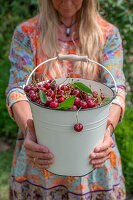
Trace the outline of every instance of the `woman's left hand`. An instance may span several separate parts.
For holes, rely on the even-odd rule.
[[[106,160],[109,159],[111,151],[112,151],[112,147],[111,146],[113,143],[112,136],[111,138],[110,132],[107,128],[104,136],[103,143],[95,147],[94,152],[91,153],[90,156],[91,161],[90,162],[93,166],[95,168],[99,168],[103,167]]]

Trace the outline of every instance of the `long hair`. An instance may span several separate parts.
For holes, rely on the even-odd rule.
[[[76,54],[81,55],[86,55],[91,59],[97,61],[100,57],[102,53],[103,47],[103,38],[102,31],[98,22],[99,13],[98,12],[95,0],[83,0],[82,6],[78,13],[77,21],[77,25],[79,29],[79,42],[77,46],[76,47]],[[58,13],[53,6],[52,1],[50,0],[39,0],[39,16],[40,38],[40,45],[44,52],[48,57],[52,57],[56,56],[58,52],[60,52],[57,33],[58,29],[59,19]],[[88,73],[88,77],[92,79],[97,76],[96,71],[96,67],[91,63],[81,63],[82,75],[84,78],[86,73]]]

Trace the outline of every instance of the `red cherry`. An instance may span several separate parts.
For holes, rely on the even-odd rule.
[[[36,94],[36,99],[39,100],[40,98],[40,96],[38,92]]]
[[[52,98],[56,97],[55,96],[55,92],[52,90],[48,90],[47,92],[47,96],[51,97]]]
[[[75,124],[74,126],[74,130],[78,132],[82,131],[83,127],[83,126],[80,122],[79,124]]]
[[[48,93],[47,92],[46,88],[40,88],[40,91],[41,89],[44,93]]]
[[[28,93],[28,96],[32,95],[30,94],[35,94],[35,91],[34,90],[30,90]]]
[[[42,84],[38,84],[37,86],[38,88],[42,88],[44,86]]]
[[[51,79],[47,82],[51,84],[51,85],[56,83],[57,82],[53,79]]]
[[[45,106],[45,104],[44,103],[40,101],[40,103],[39,104],[43,106]]]
[[[40,104],[40,100],[38,98],[35,102],[38,104]]]
[[[69,86],[67,85],[62,85],[61,88],[61,90],[68,91],[69,90]]]
[[[78,98],[80,95],[80,91],[78,89],[74,89],[72,92],[72,95],[76,95]]]
[[[48,80],[48,83],[50,83],[54,81],[55,80],[52,79]]]
[[[46,106],[47,105],[48,107],[53,100],[51,97],[47,96]]]
[[[87,107],[87,102],[86,102],[82,100],[81,99],[79,106],[80,107],[83,109],[86,109]]]
[[[69,89],[71,89],[71,92],[75,89],[74,86],[70,85],[69,84]]]
[[[78,110],[77,106],[75,105],[72,106],[72,107],[67,110]]]
[[[31,90],[35,90],[35,86],[31,83],[30,83],[24,87],[24,91],[27,92],[29,92]]]
[[[51,86],[51,90],[55,90],[57,86],[57,84],[52,84]]]
[[[59,88],[58,93],[59,96],[65,95],[65,91],[64,90],[60,90]]]
[[[65,101],[65,98],[64,97],[60,97],[58,100],[59,104],[60,103]]]
[[[59,105],[59,103],[55,101],[54,101],[50,103],[50,108],[57,108]]]
[[[92,93],[94,98],[95,97],[96,98],[98,94],[96,91],[93,91]]]
[[[30,97],[31,101],[34,101],[34,103],[37,99],[37,97],[35,93],[31,93],[29,97]]]
[[[86,101],[92,98],[92,97],[84,93],[82,93],[82,96],[85,101]]]
[[[81,100],[80,98],[76,96],[74,101],[74,105],[79,105]]]
[[[39,88],[37,86],[35,89],[35,92],[39,92]]]
[[[102,100],[103,101],[105,97],[104,96],[102,93],[100,96]]]
[[[25,93],[26,92],[29,92],[31,88],[29,85],[26,85],[24,88]]]
[[[97,106],[95,104],[91,99],[87,101],[87,104],[88,108],[92,108]]]
[[[43,87],[47,89],[47,90],[50,89],[51,85],[50,83],[46,82],[45,82],[43,86]]]

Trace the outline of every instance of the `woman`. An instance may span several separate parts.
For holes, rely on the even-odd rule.
[[[10,115],[18,123],[19,130],[14,154],[10,186],[10,199],[69,199],[125,199],[125,191],[124,180],[122,172],[120,155],[115,141],[115,137],[113,133],[114,129],[122,118],[124,113],[125,105],[124,77],[122,69],[122,60],[123,53],[121,39],[117,28],[103,19],[98,13],[94,0],[69,0],[65,1],[61,0],[41,0],[39,6],[39,15],[19,25],[15,30],[12,42],[10,54],[11,67],[9,85],[7,89],[7,105]],[[104,138],[103,143],[96,147],[90,156],[92,165],[97,169],[83,177],[72,177],[58,176],[46,171],[54,161],[54,154],[47,147],[37,144],[35,131],[30,108],[28,101],[24,93],[23,88],[28,76],[35,66],[47,59],[55,56],[59,53],[64,54],[71,54],[86,55],[93,60],[98,61],[109,69],[115,78],[118,88],[118,92],[117,96],[113,101],[108,120],[107,127]],[[82,77],[88,79],[98,80],[113,88],[111,77],[105,71],[91,64],[74,64],[71,62],[68,61],[64,62],[53,63],[40,69],[36,73],[37,79],[42,72],[47,76],[47,79],[63,77],[69,75],[71,77]]]

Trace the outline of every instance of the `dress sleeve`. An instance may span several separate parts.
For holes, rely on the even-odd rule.
[[[113,30],[109,33],[109,35],[106,39],[103,51],[103,56],[101,62],[112,74],[116,82],[118,90],[118,93],[116,97],[113,101],[114,104],[118,104],[121,108],[121,114],[120,121],[123,117],[123,116],[125,109],[125,79],[123,71],[123,53],[122,42],[121,37],[117,28],[113,26]],[[114,85],[113,81],[111,77],[106,70],[102,69],[101,72],[101,81],[105,84],[113,89],[114,89]]]
[[[6,90],[6,97],[7,95],[6,102],[7,108],[11,117],[13,118],[12,110],[11,108],[13,104],[19,101],[28,101],[25,94],[23,89],[23,85],[25,84],[28,77],[31,71],[33,70],[34,66],[33,52],[32,51],[30,40],[27,34],[22,32],[21,26],[18,26],[14,32],[13,38],[12,40],[10,52],[9,57],[9,59],[11,63],[10,75],[9,82],[8,86]]]

